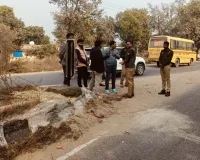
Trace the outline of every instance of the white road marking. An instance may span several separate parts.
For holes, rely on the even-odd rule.
[[[68,160],[66,159],[74,155],[80,151],[88,146],[99,139],[101,136],[109,132],[105,132],[100,136],[99,136],[96,138],[92,140],[87,143],[80,146],[74,149],[70,152],[68,153],[64,156],[57,159],[58,160]]]

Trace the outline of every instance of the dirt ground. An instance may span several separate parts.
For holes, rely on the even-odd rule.
[[[200,83],[199,79],[200,77],[198,70],[193,72],[176,74],[172,75],[172,96],[169,98],[164,97],[157,94],[161,88],[161,83],[160,76],[140,77],[135,80],[135,97],[131,99],[125,99],[121,100],[109,105],[98,104],[99,112],[95,114],[101,115],[101,114],[109,113],[103,118],[98,118],[91,114],[87,117],[78,117],[79,127],[84,128],[82,137],[77,140],[62,138],[58,142],[48,146],[44,149],[38,150],[32,153],[28,153],[17,157],[16,160],[51,160],[56,159],[64,155],[72,150],[78,146],[86,143],[92,139],[96,138],[103,135],[109,135],[125,132],[127,128],[134,118],[139,112],[158,107],[164,105],[167,101],[169,105],[171,100],[172,101],[176,100],[186,92],[191,89]],[[124,94],[127,89],[125,88],[118,88],[119,94]],[[96,105],[91,103],[89,106]],[[110,103],[109,100],[104,103]],[[102,105],[102,110],[100,109]]]

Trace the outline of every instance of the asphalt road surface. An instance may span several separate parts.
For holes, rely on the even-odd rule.
[[[170,108],[170,112],[164,109],[153,110],[152,113],[144,114],[143,116],[148,122],[150,126],[147,126],[142,130],[135,133],[131,133],[136,129],[131,127],[128,132],[130,134],[118,135],[112,137],[102,138],[88,146],[88,147],[79,152],[75,156],[65,159],[68,160],[121,160],[199,160],[200,158],[200,118],[199,119],[200,111],[200,103],[199,99],[200,95],[200,88],[196,89],[189,93],[186,93],[191,96],[186,95],[182,97],[176,102],[172,103],[173,107]],[[163,127],[156,128],[155,124],[151,127],[151,121],[159,124],[159,121],[163,122],[162,121],[161,117],[157,116],[156,112],[161,115],[165,118],[170,122],[170,118],[172,122]],[[190,117],[190,120],[187,120],[186,116]],[[180,131],[180,129],[185,129],[185,131]],[[190,124],[193,128],[189,128]],[[191,122],[192,119],[195,123]],[[192,100],[193,103],[191,103],[191,98]],[[171,117],[168,117],[169,114]],[[156,118],[159,117],[159,120]]]
[[[63,83],[63,73],[60,71],[56,72],[44,72],[36,73],[24,74],[20,74],[12,76],[13,78],[13,80],[15,80],[17,84],[27,84],[32,83],[36,85],[58,85]],[[195,62],[197,63],[194,63],[190,66],[181,66],[178,68],[172,68],[172,74],[182,73],[185,72],[195,71],[199,70],[200,66],[200,64],[199,62]],[[159,68],[155,65],[157,64],[149,64],[151,65],[147,65],[145,73],[144,73],[143,77],[151,76],[155,76],[160,74],[159,72]],[[71,85],[75,85],[77,84],[77,80],[75,78],[71,80]],[[136,76],[136,78],[141,78],[138,76]]]
[[[103,136],[97,140],[88,145],[83,149],[76,153],[72,156],[68,157],[62,159],[62,156],[59,160],[97,160],[200,160],[200,98],[200,87],[198,82],[198,85],[194,84],[193,88],[189,90],[183,90],[181,96],[177,95],[176,94],[177,98],[164,102],[163,106],[159,106],[152,109],[146,110],[139,113],[135,115],[135,118],[128,121],[131,125],[129,125],[127,132],[118,134],[117,133],[110,136]],[[173,69],[172,73],[176,74],[180,72],[189,72],[194,69],[198,71],[199,64],[198,63],[191,67],[192,68],[182,67],[177,69]],[[150,65],[146,74],[146,76],[153,76],[157,70],[156,68]],[[196,71],[195,74],[199,74]],[[177,87],[175,89],[181,89]],[[133,102],[134,105],[134,99]]]

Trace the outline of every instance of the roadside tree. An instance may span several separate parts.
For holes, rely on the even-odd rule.
[[[148,43],[150,37],[149,20],[148,12],[144,9],[130,9],[132,10],[127,10],[123,12],[118,14],[116,18],[119,29],[120,36],[123,41],[130,40],[132,40],[135,44],[138,49],[142,50],[147,49]]]
[[[62,43],[65,39],[66,32],[67,33],[72,32],[76,35],[75,36],[79,38],[83,38],[87,44],[92,45],[95,39],[103,39],[107,42],[112,39],[114,38],[114,19],[110,17],[102,17],[102,11],[99,7],[101,3],[101,0],[68,0],[50,0],[49,2],[53,4],[58,6],[59,10],[59,11],[53,14],[56,27],[53,33],[60,43]]]

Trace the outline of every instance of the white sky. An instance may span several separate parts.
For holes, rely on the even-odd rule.
[[[56,11],[56,7],[48,2],[48,0],[0,0],[0,5],[5,5],[9,6],[13,8],[16,16],[24,21],[26,26],[31,25],[35,25],[44,27],[45,30],[47,35],[49,35],[53,40],[52,30],[53,32],[54,26],[54,25],[52,17],[52,12]],[[150,3],[157,4],[161,3],[161,1],[159,0],[109,0],[102,0],[102,8],[105,10],[104,13],[110,16],[114,16],[119,12],[124,10],[127,8],[143,8],[147,7],[147,4]],[[162,3],[166,3],[173,2],[173,0],[162,0],[162,2]]]

